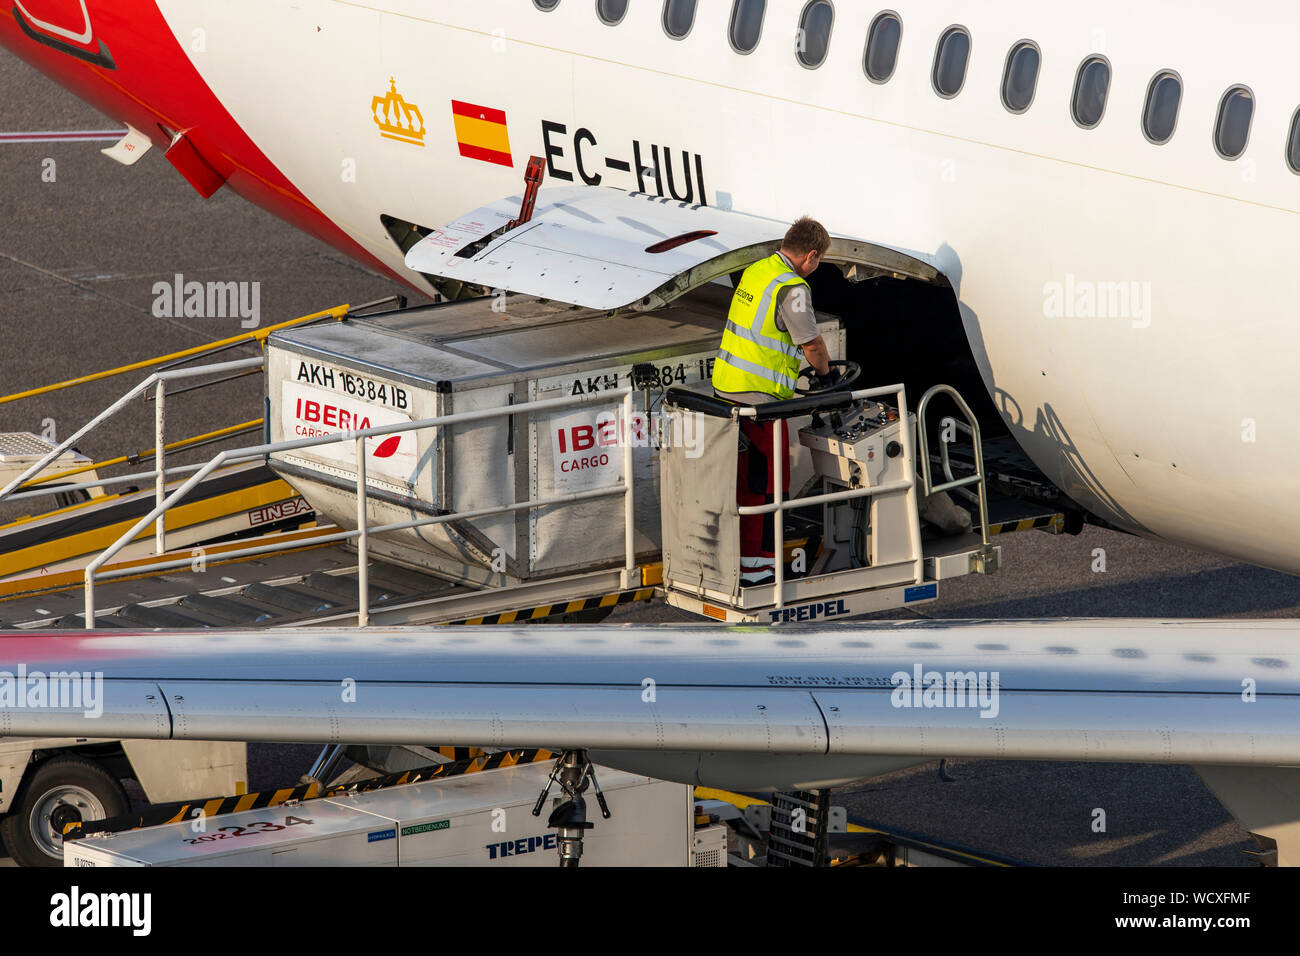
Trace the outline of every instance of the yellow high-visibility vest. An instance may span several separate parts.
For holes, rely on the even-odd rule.
[[[792,270],[778,253],[746,268],[733,296],[712,376],[713,387],[720,392],[734,393],[757,392],[772,395],[781,401],[793,397],[800,364],[799,351],[788,332],[781,330],[776,324],[776,303],[778,293],[785,287],[808,284]]]

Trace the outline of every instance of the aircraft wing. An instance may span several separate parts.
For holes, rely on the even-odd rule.
[[[1054,622],[884,622],[805,628],[601,627],[431,628],[166,632],[28,632],[0,637],[0,736],[84,736],[267,741],[570,747],[600,750],[806,755],[890,755],[1300,766],[1300,647],[1297,622],[1075,620]]]

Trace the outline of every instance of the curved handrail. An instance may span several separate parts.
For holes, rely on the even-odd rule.
[[[917,407],[917,429],[924,490],[927,495],[976,483],[980,516],[982,544],[986,548],[990,546],[985,474],[981,435],[978,421],[961,395],[951,386],[944,384],[935,384],[923,395]],[[951,480],[935,486],[932,481],[928,439],[925,414],[930,400],[938,394],[949,395],[965,418],[972,435],[976,470],[974,474],[964,478]],[[945,455],[945,472],[951,474],[947,467]]]

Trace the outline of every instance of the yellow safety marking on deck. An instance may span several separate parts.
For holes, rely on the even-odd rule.
[[[742,810],[751,805],[769,806],[771,804],[767,801],[728,791],[712,788],[697,786],[694,792],[695,799],[713,799],[728,803]],[[850,823],[847,827],[849,832],[884,833],[874,829]]]
[[[224,801],[221,797],[207,801],[203,806],[203,816],[214,816],[218,814]]]
[[[240,812],[252,808],[256,800],[257,794],[243,794],[236,803],[234,808],[234,812]]]
[[[105,526],[19,549],[0,556],[0,578],[102,551],[110,546],[138,522],[139,516]],[[281,478],[259,485],[192,502],[178,504],[167,512],[166,531],[172,533],[218,519],[235,516],[263,505],[295,496],[296,492]],[[152,523],[139,532],[133,541],[150,539],[154,532]]]
[[[618,594],[609,594],[601,598],[598,606],[602,608],[613,606],[617,604],[619,596]]]
[[[719,789],[697,786],[694,792],[695,799],[714,799],[729,803],[742,810],[746,807],[752,805],[766,805],[767,801]]]
[[[577,600],[571,601],[566,605],[566,613],[573,613],[582,610],[586,604],[586,600]]]
[[[39,485],[62,480],[78,474],[128,463],[137,463],[156,457],[156,446],[143,451],[111,459],[93,462],[89,464],[45,476],[32,478],[20,485],[19,489],[32,489]],[[179,451],[198,442],[249,431],[264,424],[264,419],[261,418],[164,444],[164,452]]]
[[[69,505],[49,511],[20,517],[4,524],[0,524],[0,532],[24,524],[34,521],[103,505],[110,501],[122,499],[137,492],[121,492],[105,493],[102,488],[93,488],[90,492],[100,492],[100,496],[92,500],[79,501]],[[213,474],[223,474],[225,470],[219,470]]]
[[[519,612],[512,611],[503,613],[499,618],[499,623],[507,624],[514,623]]]
[[[546,617],[550,615],[552,607],[550,604],[546,606],[541,606],[533,609],[530,619],[537,619]]]
[[[742,810],[748,806],[755,805],[770,806],[770,802],[723,790],[696,786],[695,791],[695,799],[714,799],[731,804]],[[884,832],[856,824],[848,823],[847,828],[849,832],[883,833]]]
[[[76,502],[72,504],[49,511],[26,515],[0,525],[0,532],[21,525],[34,521],[103,505],[109,501],[120,499],[135,492],[103,494],[103,488],[96,488],[87,490],[91,492],[100,491],[100,497],[94,499]]]

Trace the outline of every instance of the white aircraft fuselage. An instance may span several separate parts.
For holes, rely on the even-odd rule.
[[[0,41],[154,141],[193,182],[194,160],[244,195],[422,290],[380,216],[432,227],[519,190],[528,155],[547,157],[547,183],[619,187],[785,220],[811,213],[835,233],[889,246],[931,262],[952,283],[975,363],[1015,438],[1047,477],[1087,510],[1119,527],[1281,570],[1300,573],[1300,458],[1291,400],[1300,363],[1298,232],[1300,180],[1287,158],[1300,92],[1292,60],[1300,10],[1279,0],[1232,5],[1204,0],[1179,4],[1101,0],[1078,9],[1019,0],[894,0],[902,28],[897,64],[886,82],[874,82],[863,71],[864,45],[881,4],[837,2],[825,61],[814,70],[797,59],[796,34],[805,0],[768,0],[758,46],[742,55],[728,41],[732,2],[704,0],[684,39],[665,33],[662,1],[634,0],[615,26],[599,19],[594,0],[563,0],[550,12],[524,0],[304,0],[300,3],[189,0],[27,0],[0,17]],[[1142,118],[1150,84],[1163,70],[1176,72],[1183,89],[1174,134],[1161,145],[1144,136]],[[1216,119],[1226,90],[1246,86],[1254,107],[1246,150],[1233,160],[1215,150]],[[1042,60],[1031,106],[1016,114],[1000,95],[1009,52],[1024,39],[1036,44]],[[1111,77],[1101,122],[1084,129],[1070,110],[1081,63],[1104,56]],[[932,81],[938,41],[955,24],[971,35],[969,66],[957,95],[941,97]],[[908,322],[907,315],[869,315],[860,324]]]

